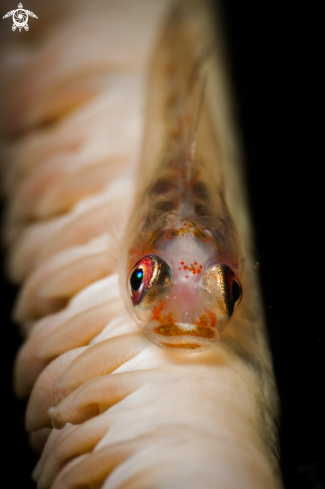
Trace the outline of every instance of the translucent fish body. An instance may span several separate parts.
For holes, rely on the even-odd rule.
[[[127,240],[129,245],[125,253],[121,277],[121,287],[126,305],[132,317],[152,342],[164,348],[184,353],[210,348],[211,342],[216,341],[240,302],[242,295],[240,279],[241,269],[241,253],[234,224],[228,212],[223,193],[222,159],[218,141],[218,132],[212,121],[206,90],[214,57],[209,54],[211,41],[206,35],[200,37],[200,42],[193,43],[193,30],[196,24],[195,12],[179,8],[169,17],[153,58],[149,80],[149,91],[146,132],[135,208],[129,224]]]

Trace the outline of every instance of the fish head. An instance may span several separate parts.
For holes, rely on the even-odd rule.
[[[218,252],[212,239],[204,239],[189,233],[171,237],[166,231],[156,242],[156,248],[149,253],[139,257],[131,267],[127,277],[128,309],[138,325],[152,342],[163,348],[183,353],[210,349],[211,343],[219,339],[219,332],[223,330],[241,301],[242,289],[239,279],[230,264],[225,261]]]

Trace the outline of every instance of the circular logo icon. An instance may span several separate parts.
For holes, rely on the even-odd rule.
[[[28,21],[29,16],[38,19],[37,15],[36,15],[32,12],[28,10],[23,9],[23,7],[22,3],[19,3],[18,8],[15,10],[10,11],[6,13],[3,17],[3,19],[7,18],[11,16],[12,16],[13,21],[12,30],[14,31],[18,28],[20,33],[22,28],[24,28],[26,32],[27,31],[29,30]]]
[[[27,23],[28,21],[28,15],[25,9],[16,9],[13,15],[13,19],[14,25],[17,29],[17,27],[20,29],[27,26],[28,27]]]

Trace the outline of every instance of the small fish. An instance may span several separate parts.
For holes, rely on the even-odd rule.
[[[124,254],[120,284],[122,295],[129,313],[151,341],[161,347],[184,353],[208,349],[216,340],[239,305],[243,295],[240,277],[242,269],[242,254],[235,227],[226,206],[223,190],[222,164],[218,142],[218,134],[213,124],[205,93],[209,77],[209,66],[211,55],[209,40],[203,39],[202,46],[191,46],[190,25],[182,8],[177,6],[170,16],[154,54],[150,72],[145,145],[143,149],[137,198],[127,231],[127,248]]]

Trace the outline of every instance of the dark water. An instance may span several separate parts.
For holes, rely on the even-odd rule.
[[[322,56],[321,31],[317,23],[321,13],[315,3],[297,5],[292,2],[243,2],[224,0],[222,4],[225,19],[228,49],[232,67],[232,79],[238,106],[238,115],[243,138],[252,211],[255,225],[258,257],[271,346],[282,409],[281,437],[282,466],[285,488],[290,489],[324,489],[324,372],[324,337],[323,282],[322,197],[324,193],[322,186],[323,149],[321,145],[322,120],[320,111],[321,97],[321,61]]]

